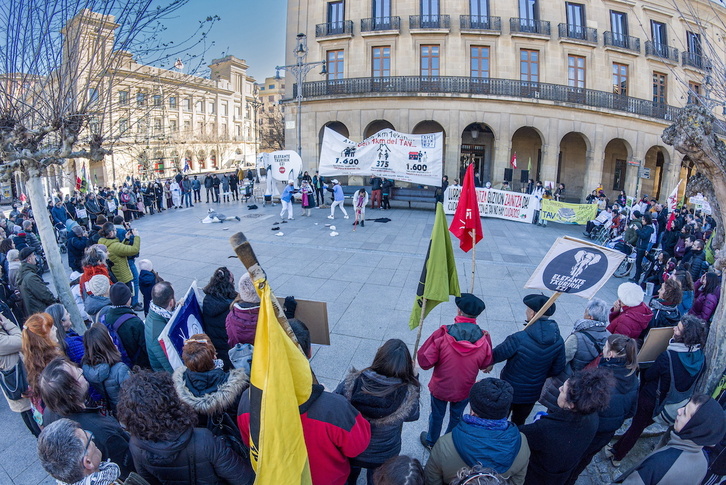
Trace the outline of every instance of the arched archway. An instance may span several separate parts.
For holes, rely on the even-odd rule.
[[[329,121],[322,126],[319,132],[319,145],[322,145],[322,142],[325,130],[326,127],[338,133],[347,138],[349,138],[349,131],[346,125],[339,121]]]
[[[479,179],[482,184],[492,180],[492,158],[494,151],[494,144],[495,138],[492,129],[486,124],[482,122],[475,122],[466,126],[461,135],[461,146],[458,175],[460,184],[463,182],[463,176],[466,169],[470,163],[474,163],[474,170]]]
[[[565,185],[565,198],[578,198],[583,191],[587,169],[587,154],[590,149],[590,143],[588,138],[584,134],[577,132],[569,132],[560,141],[557,175],[557,184],[561,183]]]
[[[670,156],[664,147],[655,145],[651,147],[646,153],[644,161],[644,169],[641,175],[640,183],[642,188],[641,192],[656,198],[659,202],[663,202],[668,194],[661,193],[661,185],[663,180],[664,172],[670,161]]]
[[[201,170],[205,170],[206,168],[206,155],[204,151],[200,150],[197,154],[197,158],[199,165],[199,169]]]
[[[416,124],[413,129],[411,133],[414,134],[418,134],[443,133],[442,148],[442,158],[446,152],[446,132],[442,125],[437,122],[433,120],[425,120]],[[445,160],[442,160],[442,174],[446,174],[446,167]]]
[[[375,120],[368,124],[368,125],[364,131],[364,139],[365,139],[385,129],[395,130],[394,126],[386,120]]]
[[[628,168],[627,160],[632,159],[632,150],[628,142],[620,138],[616,138],[611,140],[606,146],[604,154],[604,159],[602,176],[600,182],[607,197],[612,201],[619,193],[619,191],[624,190],[631,195],[636,196],[639,194],[631,193],[636,191],[637,175],[637,167]],[[594,190],[596,187],[588,188],[586,190]]]
[[[509,155],[510,159],[516,152],[517,158],[517,168],[511,172],[511,185],[515,190],[519,190],[527,185],[528,179],[540,180],[542,152],[542,147],[544,138],[538,130],[529,126],[525,126],[516,130],[512,136],[512,151]],[[513,168],[508,164],[503,178],[507,180],[508,170]],[[495,174],[495,178],[499,175],[500,174]]]
[[[211,169],[215,170],[218,168],[217,159],[217,154],[215,150],[210,151],[210,158],[209,156]]]
[[[187,150],[184,155],[184,160],[185,164],[188,164],[189,166],[190,171],[195,171],[195,166],[191,150]]]
[[[153,173],[163,173],[165,169],[165,162],[163,154],[161,151],[155,151],[153,157]]]

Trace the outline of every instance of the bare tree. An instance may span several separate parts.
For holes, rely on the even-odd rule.
[[[259,139],[260,149],[264,151],[270,151],[283,150],[285,145],[285,138],[284,115],[278,106],[274,106],[271,113],[263,108],[261,113],[258,116],[259,124],[258,128],[259,132]]]
[[[187,49],[204,43],[208,28],[217,19],[211,17],[200,23],[197,30],[177,44],[162,41],[163,21],[186,4],[188,0],[171,0],[165,5],[154,5],[148,0],[34,0],[4,0],[0,5],[0,170],[5,178],[17,174],[24,180],[58,295],[71,315],[75,329],[82,333],[84,327],[70,290],[44,197],[41,177],[47,174],[49,167],[77,159],[100,161],[113,152],[113,144],[129,127],[113,124],[111,116],[117,103],[117,86],[133,75],[122,68],[133,54],[146,64],[168,66]]]

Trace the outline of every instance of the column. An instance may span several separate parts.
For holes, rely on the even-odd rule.
[[[603,176],[604,160],[604,155],[603,134],[601,129],[597,129],[594,135],[592,149],[587,152],[586,164],[587,170],[581,198],[582,201],[596,188],[599,183],[607,183],[602,180]]]
[[[559,145],[548,144],[541,147],[542,153],[542,161],[541,159],[542,166],[540,172],[540,178],[544,185],[546,181],[550,181],[556,184],[557,178],[557,172],[559,157],[559,151],[560,153]],[[531,174],[529,178],[534,178]]]

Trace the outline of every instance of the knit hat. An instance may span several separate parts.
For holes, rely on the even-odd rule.
[[[470,293],[462,293],[460,297],[455,297],[455,303],[460,310],[465,314],[474,317],[476,317],[483,312],[485,308],[485,303],[481,299]]]
[[[535,312],[538,312],[546,303],[549,299],[545,295],[541,294],[529,294],[523,298],[523,303],[529,308]],[[543,316],[551,316],[555,313],[556,307],[554,303],[544,312]]]
[[[240,277],[238,285],[238,290],[240,297],[244,302],[251,303],[259,303],[260,299],[255,289],[250,277],[249,273],[246,272]]]
[[[122,306],[127,305],[132,296],[131,291],[127,285],[121,282],[116,282],[110,289],[109,296],[112,305],[117,306]]]
[[[28,257],[34,253],[33,249],[29,247],[26,247],[21,250],[19,255],[20,259],[20,261],[25,261]]]
[[[509,413],[513,398],[513,387],[507,382],[503,380],[495,378],[485,378],[474,384],[470,391],[469,397],[471,410],[479,417],[486,419],[490,419],[497,420],[506,418]]]
[[[93,295],[98,296],[106,296],[109,292],[110,286],[110,282],[108,277],[104,275],[94,275],[85,285],[86,290]]]
[[[138,261],[137,265],[139,270],[144,271],[152,271],[153,269],[153,265],[151,261],[147,259],[143,259]]]
[[[642,217],[640,211],[636,210],[632,212],[633,218],[638,219]]]
[[[335,184],[339,184],[339,181],[337,179],[333,179],[332,181],[331,179],[331,183]]]
[[[637,283],[627,282],[621,284],[618,288],[617,295],[622,304],[628,307],[634,307],[639,305],[643,302],[644,296],[644,291]]]
[[[700,406],[681,430],[682,431],[676,433],[680,438],[693,441],[695,444],[703,446],[713,446],[720,443],[726,433],[726,421],[722,407],[712,398],[710,398]]]

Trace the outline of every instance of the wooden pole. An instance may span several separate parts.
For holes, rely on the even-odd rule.
[[[471,276],[470,293],[474,292],[475,279],[476,261],[476,230],[472,230],[470,233],[472,238],[472,263]]]
[[[422,329],[424,321],[425,314],[427,302],[427,298],[423,298],[422,301],[421,315],[418,328],[417,336],[414,347],[413,361],[415,367],[417,360],[417,352],[419,347],[420,341],[422,334]]]
[[[548,300],[545,304],[532,318],[527,324],[525,328],[529,327],[531,325],[539,319],[559,297],[559,296],[563,294],[562,292],[555,292]]]

